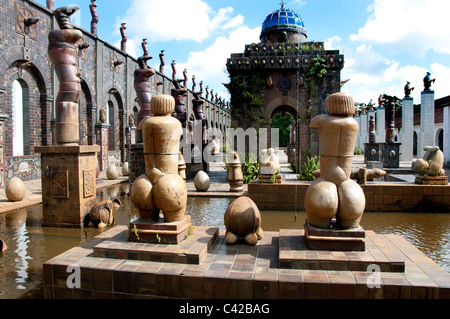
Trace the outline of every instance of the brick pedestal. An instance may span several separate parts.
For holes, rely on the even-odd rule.
[[[191,215],[186,215],[182,220],[175,222],[165,222],[163,216],[157,221],[139,219],[130,223],[129,241],[148,243],[175,244],[179,244],[188,236],[191,225]]]
[[[83,227],[83,220],[86,214],[88,214],[96,198],[96,156],[100,149],[98,145],[92,146],[50,146],[36,147],[35,152],[41,153],[42,181],[43,226],[70,227]]]

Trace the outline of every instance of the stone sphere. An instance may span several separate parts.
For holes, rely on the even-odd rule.
[[[8,199],[13,202],[20,201],[25,197],[26,193],[26,188],[24,182],[20,179],[16,177],[12,177],[14,178],[10,179],[6,186],[5,191],[5,193]]]
[[[229,245],[235,243],[239,237],[243,237],[247,244],[253,245],[257,244],[257,240],[262,238],[263,232],[261,228],[261,215],[259,210],[255,203],[249,197],[241,196],[231,203],[227,209],[224,216],[224,223],[226,227],[226,241]]]
[[[118,172],[116,167],[115,164],[110,164],[107,169],[106,171],[106,175],[109,180],[112,180],[117,179],[118,175]]]
[[[125,162],[122,167],[121,172],[122,170],[122,175],[125,176],[129,176],[129,163],[127,162]]]
[[[172,222],[181,220],[185,214],[187,202],[187,192],[186,185],[182,177],[177,174],[168,174],[159,178],[153,188],[153,196],[156,206],[163,210],[164,218],[167,222]]]
[[[139,211],[140,217],[143,219],[154,219],[154,214],[156,207],[153,200],[152,191],[153,187],[148,177],[144,174],[138,177],[133,183],[130,192],[130,196],[132,201],[134,205]]]
[[[203,171],[199,171],[196,175],[194,179],[194,184],[195,188],[199,191],[206,191],[209,189],[210,185],[210,179],[208,175]]]

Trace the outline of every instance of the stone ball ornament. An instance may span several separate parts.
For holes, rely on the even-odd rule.
[[[123,176],[129,176],[129,163],[127,162],[125,162],[122,167],[121,170]]]
[[[210,185],[210,179],[207,173],[203,171],[199,171],[196,175],[194,179],[194,185],[197,191],[206,191],[209,189]]]
[[[7,184],[5,189],[5,193],[9,201],[13,202],[17,202],[23,200],[26,194],[26,187],[23,181],[17,177],[13,177],[13,178],[9,180]]]
[[[118,171],[115,165],[116,164],[110,164],[107,169],[106,171],[106,175],[109,180],[114,180],[118,178]]]
[[[241,238],[243,238],[246,244],[253,246],[261,239],[263,238],[264,233],[261,227],[261,215],[259,210],[255,203],[249,197],[241,196],[231,203],[227,209],[224,216],[224,222],[226,229],[226,233],[225,237],[226,243],[231,245],[236,243]]]

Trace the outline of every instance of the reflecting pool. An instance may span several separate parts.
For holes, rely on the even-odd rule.
[[[0,236],[7,244],[8,250],[0,254],[0,299],[43,298],[43,263],[55,256],[94,237],[104,231],[93,228],[80,229],[47,227],[41,227],[42,213],[42,207],[40,205],[0,215]],[[409,241],[446,270],[450,272],[450,214],[416,213],[366,213],[361,222],[364,229],[372,230],[378,233],[390,233],[399,234]],[[224,229],[223,217],[228,205],[235,199],[225,198],[189,197],[187,211],[192,217],[193,224],[200,226],[217,226]],[[138,218],[138,213],[129,199],[129,184],[122,184],[98,191],[98,201],[113,198],[119,198],[124,205],[115,211],[116,223],[124,225]],[[276,231],[289,228],[302,228],[306,217],[305,212],[262,211],[262,226],[265,231]]]

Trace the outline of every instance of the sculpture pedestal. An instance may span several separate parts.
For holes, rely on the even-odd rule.
[[[364,161],[367,165],[367,162],[378,161],[380,160],[380,145],[377,143],[364,143]]]
[[[365,231],[360,227],[348,230],[338,230],[334,228],[329,230],[315,227],[309,224],[307,219],[304,226],[305,234],[305,241],[308,249],[313,250],[342,251],[365,251]]]
[[[384,169],[385,168],[399,168],[400,166],[400,147],[401,143],[379,143],[380,147],[380,160],[383,164]]]
[[[48,146],[36,147],[35,151],[41,154],[42,184],[43,218],[42,226],[69,227],[83,227],[83,221],[86,214],[88,214],[96,198],[96,165],[97,153],[101,150],[97,144],[92,146]]]
[[[431,185],[447,185],[448,183],[448,177],[446,176],[430,176],[426,177],[421,175],[416,174],[415,177],[415,182],[416,184]]]
[[[191,226],[191,215],[185,215],[182,220],[175,222],[165,222],[163,217],[161,215],[158,221],[139,219],[130,223],[129,234],[129,241],[147,243],[173,244],[177,244],[183,241],[189,234]]]
[[[262,174],[258,176],[258,178],[257,182],[260,183],[282,183],[282,176],[281,174],[273,175],[266,175]]]

